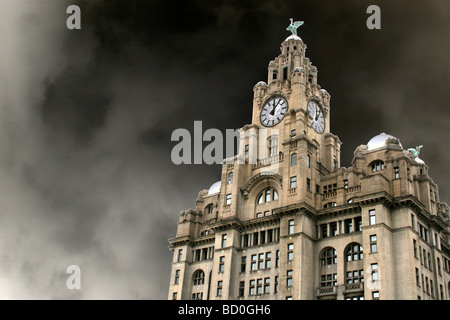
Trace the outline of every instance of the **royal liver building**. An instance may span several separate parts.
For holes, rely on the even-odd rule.
[[[351,168],[340,167],[340,139],[330,132],[330,95],[318,85],[318,70],[305,55],[306,46],[291,25],[292,34],[281,45],[281,54],[269,63],[267,83],[262,81],[254,86],[252,123],[244,126],[240,154],[223,162],[221,180],[213,184],[209,190],[200,191],[195,208],[180,213],[176,237],[169,240],[173,258],[168,299],[446,299],[450,299],[450,242],[449,205],[440,202],[438,187],[428,174],[428,167],[419,157],[420,147],[406,149],[396,137],[382,133],[356,149]]]

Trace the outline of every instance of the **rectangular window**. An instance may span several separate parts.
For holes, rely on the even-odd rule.
[[[291,131],[291,139],[295,138],[296,136],[296,130],[294,129],[292,130]]]
[[[221,245],[222,243],[222,248],[225,248],[227,243],[227,234],[223,234],[222,236],[222,240]]]
[[[426,269],[427,267],[427,258],[426,251],[427,250],[423,249],[423,264]]]
[[[309,178],[307,178],[306,185],[307,190],[310,191],[311,191],[311,182]]]
[[[226,205],[231,205],[231,201],[232,195],[231,194],[227,194],[226,197]]]
[[[419,249],[420,261],[423,266],[423,261],[422,250],[421,246],[419,246]]]
[[[222,296],[222,293],[223,281],[218,281],[217,288],[217,296]]]
[[[322,238],[327,238],[328,236],[327,230],[328,232],[327,224],[322,224],[321,226]]]
[[[375,210],[369,210],[369,225],[375,225],[376,221],[376,215]]]
[[[243,237],[243,247],[248,247],[249,245],[249,235],[247,234],[246,233]]]
[[[337,222],[333,222],[331,223],[330,224],[330,228],[331,236],[337,236],[338,234]]]
[[[271,268],[271,252],[266,252],[265,268],[267,269]]]
[[[353,231],[353,223],[352,219],[346,219],[348,220],[344,220],[344,229],[345,233],[352,233]]]
[[[242,273],[246,272],[246,256],[242,257],[241,258],[241,273]]]
[[[345,229],[345,233],[352,233],[353,231],[353,226],[352,219],[346,219],[344,222]]]
[[[280,251],[278,250],[276,250],[276,267],[279,267],[279,261]]]
[[[177,262],[180,262],[182,259],[183,249],[179,249],[178,252]]]
[[[327,287],[336,286],[337,284],[337,273],[333,273],[335,274],[331,274],[321,275],[320,287]]]
[[[364,274],[363,270],[355,270],[353,271],[348,271],[346,274],[346,283],[348,284],[355,283],[364,282]]]
[[[259,234],[260,233],[257,232],[253,233],[253,245],[259,245]]]
[[[378,271],[378,265],[376,262],[375,264],[371,264],[372,280],[373,281],[377,281],[379,280]]]
[[[431,256],[432,255],[428,252],[427,254],[428,258],[428,267],[430,271],[433,271]]]
[[[430,293],[433,298],[434,298],[434,288],[433,281],[434,280],[430,279]]]
[[[269,229],[267,232],[267,242],[269,243],[273,242],[273,229]]]
[[[283,70],[283,80],[287,80],[288,78],[288,67],[284,67]]]
[[[362,218],[360,217],[356,217],[355,219],[354,217],[355,225],[355,231],[362,231]]]
[[[277,276],[275,276],[274,287],[274,293],[277,293],[279,290],[279,277]]]
[[[249,144],[245,145],[245,158],[247,159],[249,156],[249,145],[247,145]]]
[[[275,69],[275,71],[273,71],[272,75],[272,79],[275,80],[277,80],[278,73]]]
[[[297,187],[297,178],[298,177],[294,176],[290,178],[290,188],[292,189]]]
[[[294,232],[294,219],[292,219],[288,221],[288,234],[293,234]]]
[[[175,272],[174,285],[178,285],[179,284],[180,270],[176,270]]]
[[[257,294],[259,295],[263,293],[263,279],[261,278],[262,279],[257,279]]]
[[[316,186],[316,193],[320,193],[320,187],[317,183]]]
[[[394,177],[395,179],[399,179],[400,178],[399,173],[399,167],[394,167]]]
[[[263,268],[264,270],[264,253],[260,253],[258,256],[258,269],[262,270]]]
[[[286,286],[288,287],[292,287],[293,285],[293,270],[288,270],[286,274]]]
[[[417,241],[413,239],[414,256],[417,260],[418,259],[417,252]]]
[[[411,225],[413,230],[415,230],[415,218],[414,214],[411,214]]]
[[[377,236],[375,235],[370,235],[370,247],[371,253],[377,253]]]
[[[307,155],[307,160],[306,158],[307,162],[307,167],[310,168],[311,166],[311,159],[310,155]]]
[[[255,287],[256,281],[254,280],[250,280],[249,285],[249,295],[251,296],[255,295]]]
[[[372,299],[378,300],[380,297],[379,291],[373,291],[372,294]]]
[[[251,270],[253,271],[257,270],[257,255],[252,255],[251,258]]]
[[[293,253],[294,248],[294,244],[292,243],[290,244],[288,244],[287,251],[287,259],[288,261],[292,261],[293,259],[294,251]]]
[[[172,296],[172,300],[177,300],[177,292],[173,292]]]
[[[240,281],[239,286],[239,297],[243,297],[244,296],[245,288],[245,281]]]
[[[420,278],[419,269],[417,268],[415,268],[416,278],[416,284],[419,288],[420,286]]]
[[[424,276],[425,275],[421,274],[421,280],[422,284],[423,292],[425,292],[425,289]]]
[[[439,276],[442,276],[441,269],[441,264],[440,259],[441,258],[437,257],[437,262],[438,272]]]
[[[270,292],[270,278],[268,277],[264,279],[264,292],[265,294],[269,294]]]
[[[225,256],[221,256],[219,259],[219,272],[224,272],[224,266],[225,260]]]

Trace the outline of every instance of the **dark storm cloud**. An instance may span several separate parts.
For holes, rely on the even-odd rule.
[[[370,31],[365,28],[367,1],[340,1],[339,5],[329,1],[78,1],[82,11],[82,31],[68,31],[65,26],[67,2],[2,0],[0,14],[1,39],[0,62],[1,151],[0,208],[0,276],[3,280],[0,295],[7,298],[166,298],[171,257],[166,239],[175,236],[178,211],[194,206],[198,192],[220,179],[220,166],[175,166],[170,162],[171,132],[180,127],[193,132],[193,120],[203,120],[203,128],[239,128],[251,121],[252,88],[259,80],[267,80],[267,63],[277,55],[290,17],[306,21],[299,32],[308,47],[307,55],[319,70],[319,84],[332,94],[332,129],[343,141],[343,165],[349,166],[355,148],[383,130],[394,135],[407,147],[424,144],[423,155],[435,180],[441,187],[441,200],[446,201],[450,187],[445,166],[450,156],[442,141],[448,141],[448,80],[450,68],[447,56],[450,41],[441,36],[450,26],[445,14],[450,9],[446,1],[378,3],[382,10],[382,30]],[[71,264],[78,264],[82,271],[82,291],[67,291],[65,269]]]

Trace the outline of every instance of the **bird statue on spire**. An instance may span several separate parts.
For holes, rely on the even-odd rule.
[[[301,26],[304,22],[305,21],[298,21],[294,22],[293,19],[294,18],[290,18],[291,23],[290,24],[286,29],[287,31],[291,31],[293,35],[297,36],[297,28]]]
[[[417,148],[409,148],[408,151],[410,151],[414,156],[416,159],[419,155],[420,153],[420,149],[424,146],[422,145],[418,146],[415,147]]]

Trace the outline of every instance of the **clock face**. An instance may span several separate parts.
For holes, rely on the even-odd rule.
[[[317,101],[311,100],[308,104],[307,108],[312,118],[311,124],[313,129],[318,133],[323,133],[325,129],[325,120],[322,108],[321,107]]]
[[[267,127],[271,127],[276,125],[282,121],[288,109],[288,103],[283,97],[279,96],[269,99],[264,105],[261,111],[260,116],[260,120],[263,125]]]

